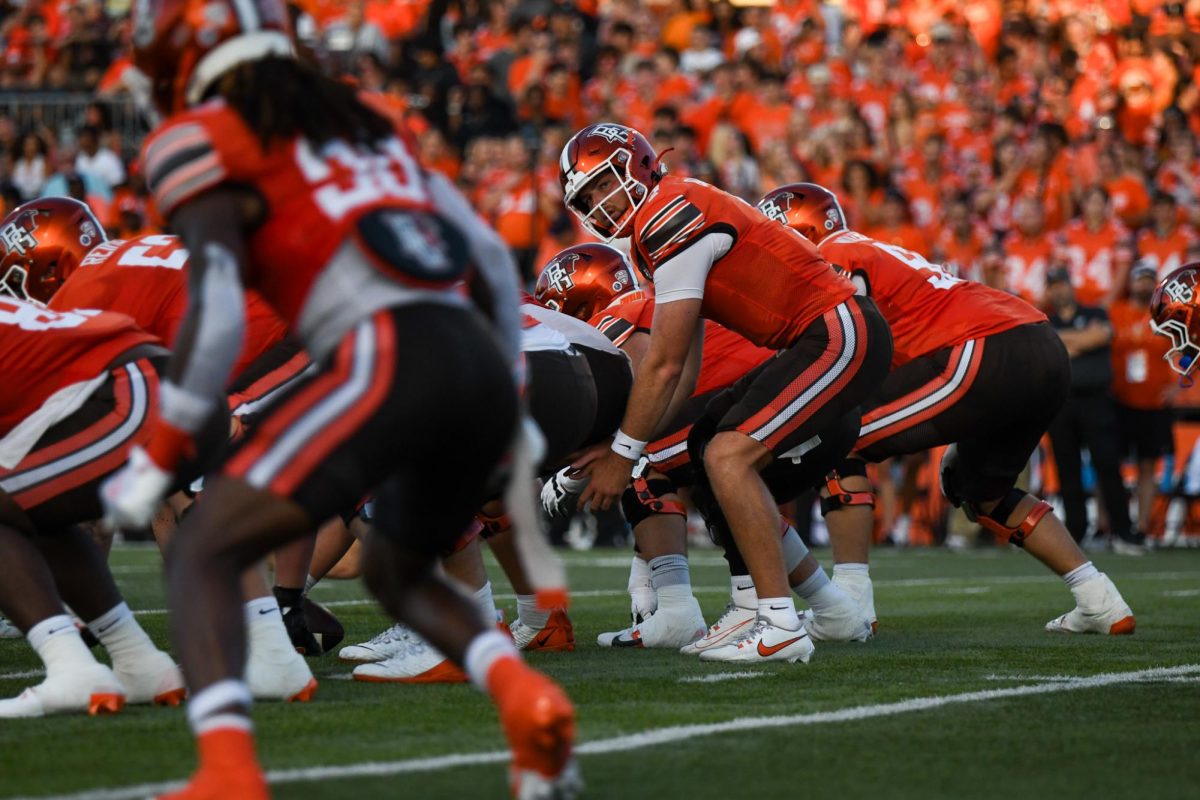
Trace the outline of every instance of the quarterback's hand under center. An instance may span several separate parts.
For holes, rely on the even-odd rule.
[[[611,450],[593,461],[583,470],[584,474],[590,477],[590,482],[580,496],[579,507],[584,508],[590,507],[593,512],[607,510],[620,498],[628,484],[636,462],[619,455]]]

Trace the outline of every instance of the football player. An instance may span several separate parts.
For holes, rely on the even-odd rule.
[[[144,144],[145,172],[158,207],[190,251],[189,306],[162,390],[162,415],[146,448],[133,448],[129,463],[101,489],[111,517],[122,524],[145,524],[183,454],[191,448],[197,420],[217,403],[243,339],[243,282],[259,291],[301,340],[319,369],[274,403],[206,483],[206,500],[184,519],[167,562],[172,621],[191,694],[187,713],[199,742],[200,768],[177,798],[262,798],[268,793],[250,731],[249,694],[240,676],[245,639],[237,623],[237,575],[275,547],[295,539],[375,491],[375,520],[364,546],[365,580],[388,612],[444,652],[495,700],[512,752],[511,784],[517,796],[572,796],[577,779],[571,754],[574,709],[558,685],[523,663],[511,640],[482,621],[471,602],[436,572],[436,557],[459,536],[491,489],[502,457],[529,446],[517,439],[518,403],[512,371],[518,355],[515,269],[504,245],[445,178],[424,172],[398,128],[367,105],[355,89],[296,59],[286,6],[279,0],[214,0],[199,8],[187,0],[140,0],[132,12],[134,62],[147,76],[163,122]]]
[[[948,500],[1003,541],[1022,547],[1063,578],[1076,600],[1075,609],[1046,623],[1046,630],[1076,633],[1133,634],[1136,619],[1111,580],[1088,560],[1046,502],[1015,487],[1016,480],[1065,399],[1071,370],[1066,350],[1042,313],[1013,295],[951,276],[916,252],[875,240],[848,229],[836,195],[820,185],[808,183],[784,186],[769,193],[758,204],[765,214],[807,238],[877,303],[893,331],[893,370],[864,405],[861,430],[854,451],[828,478],[821,499],[833,545],[835,580],[861,601],[873,620],[875,615],[867,562],[873,519],[873,498],[864,465],[949,444],[941,465],[941,490]]]
[[[24,233],[25,246],[6,248],[0,261],[0,292],[56,310],[101,309],[127,315],[142,329],[173,347],[186,310],[188,253],[176,236],[148,235],[128,240],[107,240],[88,206],[72,198],[49,197],[35,200],[16,208],[0,225],[5,241]],[[315,684],[310,670],[295,654],[294,646],[316,655],[321,651],[304,621],[301,602],[291,602],[286,619],[260,568],[254,568],[244,577],[245,615],[250,645],[246,674],[256,698],[309,699]],[[230,401],[235,430],[241,431],[258,410],[306,369],[309,363],[303,351],[285,338],[286,326],[257,294],[247,293],[247,339],[235,366]],[[300,541],[277,554],[277,594],[285,599],[301,592],[312,545]],[[154,526],[155,536],[165,553],[169,528],[162,524]]]
[[[694,461],[703,467],[695,497],[710,519],[722,513],[758,587],[758,617],[741,638],[699,654],[701,659],[715,661],[807,661],[814,648],[791,599],[780,539],[781,517],[760,472],[778,458],[796,462],[815,479],[823,466],[831,467],[848,452],[859,424],[858,405],[885,376],[892,354],[888,327],[870,299],[857,296],[853,284],[830,267],[807,240],[773,223],[748,204],[701,181],[669,176],[645,136],[625,126],[604,123],[583,128],[568,141],[559,160],[565,203],[588,230],[605,241],[629,237],[634,266],[655,285],[655,309],[647,351],[638,370],[624,419],[610,449],[583,466],[591,479],[580,501],[604,509],[622,496],[633,469],[664,418],[688,356],[700,337],[702,315],[760,345],[782,352],[706,405],[705,417],[688,434]]]
[[[610,437],[619,424],[632,380],[629,358],[603,335],[580,321],[541,306],[528,299],[522,305],[521,347],[526,368],[525,394],[529,412],[545,437],[545,451],[537,471],[549,476],[576,452]],[[497,616],[477,537],[487,539],[517,595],[518,616],[509,629],[518,648],[525,650],[567,651],[574,650],[574,629],[563,608],[540,609],[531,583],[516,552],[510,520],[500,499],[488,500],[470,528],[443,560],[444,570],[474,596],[484,620],[495,620]],[[340,659],[361,663],[353,672],[355,679],[378,682],[465,682],[466,676],[429,643],[403,625],[397,625],[368,641],[341,649]]]
[[[0,297],[0,375],[6,390],[0,393],[0,609],[18,626],[46,666],[46,679],[15,698],[0,700],[0,718],[33,717],[66,712],[117,712],[126,702],[180,704],[185,693],[182,676],[172,659],[153,644],[121,597],[101,551],[80,525],[101,517],[96,486],[123,463],[129,442],[147,442],[158,409],[157,388],[167,352],[159,341],[122,315],[93,311],[59,313],[6,297]],[[97,662],[64,607],[65,600],[112,656],[113,669]],[[23,249],[33,238],[5,226],[4,241],[10,251]],[[99,225],[92,221],[78,230],[83,237],[99,236]]]
[[[695,483],[687,443],[693,424],[715,396],[776,354],[758,346],[709,320],[704,326],[702,358],[694,392],[670,420],[665,432],[646,447],[646,460],[621,498],[621,506],[638,542],[629,577],[635,624],[622,631],[601,634],[598,643],[610,647],[674,647],[692,655],[723,644],[752,625],[757,615],[756,599],[744,564],[732,565],[731,601],[713,626],[696,639],[696,622],[704,619],[692,594],[686,554],[686,509],[677,492]],[[637,369],[647,350],[654,311],[653,287],[640,285],[631,263],[622,252],[608,245],[589,243],[570,247],[555,256],[540,273],[535,292],[539,301],[581,319],[587,319],[627,353]],[[833,585],[791,525],[785,525],[782,543],[790,586],[813,608],[818,624],[827,638],[866,639],[871,633],[854,601]],[[547,511],[559,512],[569,496],[584,485],[565,471],[554,476],[542,490]],[[714,540],[729,538],[717,532]]]

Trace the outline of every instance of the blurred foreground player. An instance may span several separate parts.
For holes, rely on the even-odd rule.
[[[571,755],[574,710],[558,686],[523,663],[508,638],[482,621],[469,600],[436,573],[436,557],[466,529],[515,438],[518,404],[511,371],[517,355],[515,277],[503,247],[446,180],[426,175],[393,125],[366,106],[354,90],[295,60],[286,9],[278,0],[223,2],[147,0],[133,9],[134,61],[151,81],[155,104],[166,121],[145,143],[146,174],[158,205],[191,252],[190,304],[162,391],[163,417],[146,449],[134,448],[128,465],[102,489],[111,517],[121,524],[143,524],[153,512],[175,465],[190,447],[197,420],[216,403],[243,338],[243,280],[263,294],[308,349],[319,370],[278,401],[206,484],[206,500],[182,523],[168,560],[172,624],[192,693],[188,714],[200,744],[200,769],[178,798],[260,798],[268,795],[250,733],[249,695],[240,675],[245,641],[238,621],[238,574],[273,548],[299,537],[376,491],[375,528],[365,542],[366,581],[388,612],[427,638],[494,697],[513,752],[512,785],[517,797],[568,797],[577,779]],[[493,328],[465,294],[463,282],[498,324]]]

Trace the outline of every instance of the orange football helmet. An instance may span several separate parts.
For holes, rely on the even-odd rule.
[[[47,197],[28,202],[11,212],[0,224],[0,246],[3,250],[0,266],[0,293],[45,305],[93,247],[107,240],[103,228],[88,206],[80,201],[66,197]]]
[[[1200,353],[1200,316],[1198,312],[1200,275],[1200,262],[1192,262],[1173,271],[1162,279],[1152,295],[1150,306],[1151,314],[1150,326],[1155,333],[1171,339],[1172,347],[1163,357],[1177,374],[1187,377],[1195,370]]]
[[[767,216],[795,230],[815,245],[831,235],[848,229],[844,213],[835,194],[824,187],[813,183],[796,183],[782,186],[770,192],[759,201],[756,207]]]
[[[596,243],[585,243],[567,248],[557,254],[541,271],[535,287],[535,297],[538,302],[552,309],[586,321],[610,304],[617,297],[640,288],[632,266],[624,253],[610,246]]]
[[[283,0],[134,0],[132,15],[133,63],[151,80],[151,94],[157,111],[165,117],[200,102],[208,88],[223,74],[239,64],[272,55],[294,56],[290,20]]]
[[[560,155],[560,181],[563,187],[565,204],[579,219],[585,228],[606,243],[632,234],[632,217],[665,172],[652,146],[642,134],[631,128],[613,123],[600,123],[583,128],[568,140]],[[582,190],[607,176],[615,179],[613,187],[605,197],[593,203]],[[615,219],[605,206],[623,192],[628,205]]]

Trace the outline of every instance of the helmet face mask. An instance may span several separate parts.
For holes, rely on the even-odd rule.
[[[661,172],[654,169],[658,159],[646,138],[633,129],[610,123],[602,123],[581,130],[566,143],[560,158],[560,180],[563,187],[565,204],[586,230],[606,243],[631,235],[633,216],[648,197]],[[607,178],[612,180],[613,188],[596,200],[597,185]],[[615,217],[606,206],[622,199],[626,207]]]
[[[0,296],[7,296],[22,301],[39,303],[31,298],[28,292],[28,283],[29,273],[24,267],[18,264],[12,264],[0,279]]]
[[[1163,357],[1174,372],[1189,379],[1200,360],[1200,331],[1194,331],[1192,327],[1200,325],[1200,315],[1196,314],[1200,293],[1197,285],[1200,278],[1200,262],[1186,265],[1171,273],[1160,282],[1151,299],[1151,329],[1157,334],[1169,339],[1173,345]]]

